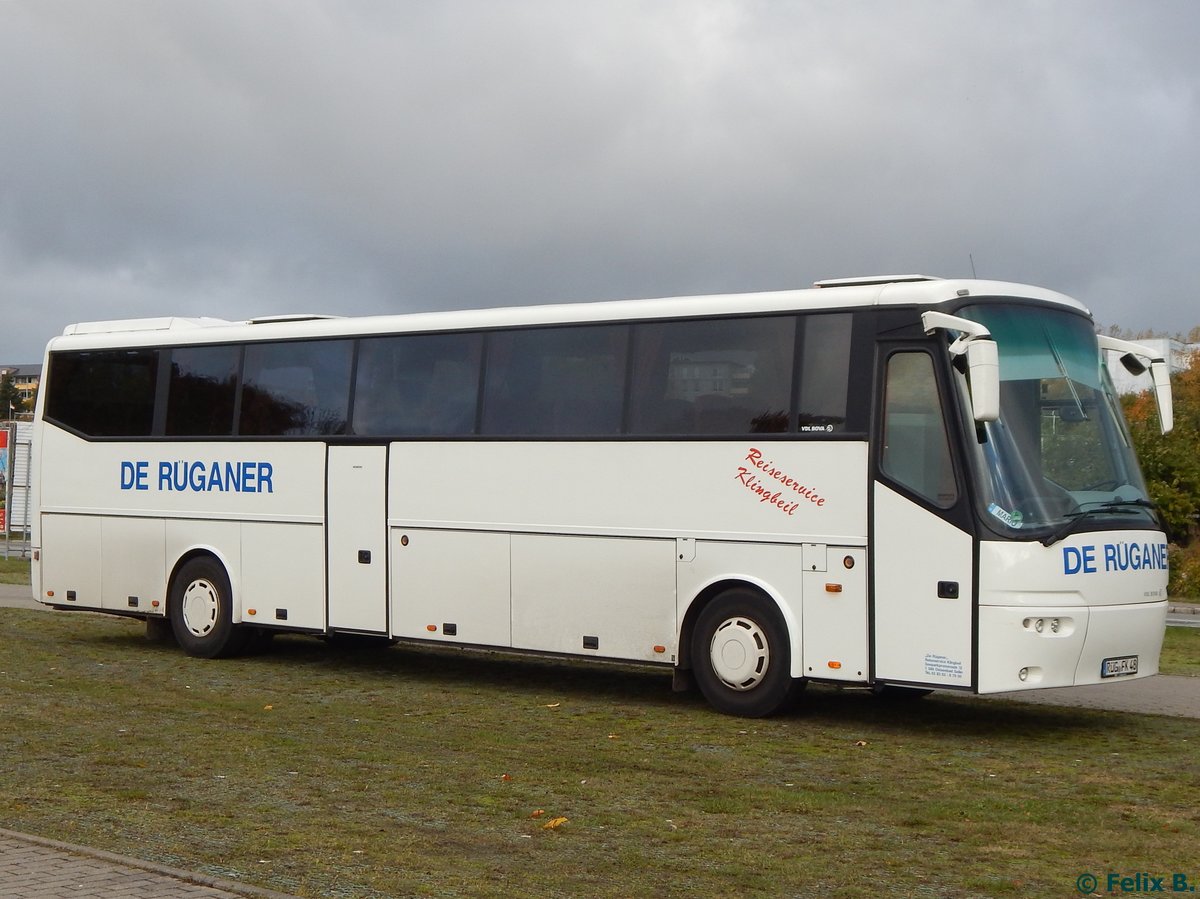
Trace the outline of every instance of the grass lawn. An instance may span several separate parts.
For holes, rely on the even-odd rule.
[[[1200,628],[1167,627],[1160,664],[1160,673],[1176,675],[1200,676]]]
[[[891,706],[857,690],[811,689],[800,711],[752,722],[718,715],[695,696],[672,694],[663,674],[435,650],[333,650],[310,638],[281,637],[266,656],[206,662],[144,640],[139,623],[100,616],[0,609],[4,641],[0,657],[0,825],[307,896],[788,895],[1070,896],[1081,873],[1197,873],[1194,847],[1200,842],[1199,721],[1046,707],[942,694]]]
[[[14,556],[6,560],[0,553],[0,583],[9,584],[30,584],[30,563],[28,559],[21,559]]]

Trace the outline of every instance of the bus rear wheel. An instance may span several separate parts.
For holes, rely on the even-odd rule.
[[[215,658],[233,655],[242,650],[250,633],[232,623],[232,593],[226,571],[214,558],[198,557],[187,562],[178,572],[172,584],[168,607],[173,631],[180,646],[190,655],[203,658]]]
[[[719,595],[701,611],[693,634],[692,659],[695,681],[707,701],[720,712],[746,717],[763,717],[776,713],[788,705],[803,684],[790,676],[790,647],[786,626],[779,610],[770,600],[749,589],[735,587]]]

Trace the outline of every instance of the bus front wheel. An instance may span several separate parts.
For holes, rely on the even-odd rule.
[[[804,682],[792,679],[790,671],[790,646],[785,622],[777,607],[768,599],[749,589],[735,588],[720,594],[701,611],[693,634],[692,660],[696,684],[708,702],[720,712],[747,717],[764,717],[779,711],[787,705]]]
[[[248,633],[232,623],[232,593],[228,577],[222,565],[212,558],[198,557],[187,562],[179,571],[173,582],[169,602],[171,625],[178,643],[190,655],[203,658],[216,658],[235,654],[242,649]]]

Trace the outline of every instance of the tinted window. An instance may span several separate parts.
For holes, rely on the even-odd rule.
[[[360,343],[353,416],[353,433],[358,435],[447,436],[472,434],[474,430],[477,403],[482,336],[478,334],[435,334],[363,339]]]
[[[847,313],[809,315],[803,318],[803,333],[800,366],[798,417],[800,433],[829,433],[843,430],[846,420],[853,315]]]
[[[88,435],[97,436],[141,437],[150,435],[153,423],[154,403],[158,366],[158,352],[154,350],[141,350],[89,352],[56,354],[51,357],[45,416]]]
[[[908,352],[895,354],[888,359],[884,406],[884,443],[882,451],[881,468],[885,474],[940,507],[949,508],[957,500],[957,489],[951,461],[948,439],[931,358],[926,353]]]
[[[349,340],[333,340],[253,344],[246,346],[239,430],[241,435],[338,435],[346,432],[353,342]]]
[[[567,327],[492,333],[489,339],[482,432],[486,434],[522,436],[595,436],[619,434],[620,428],[628,334],[627,325]]]
[[[636,327],[630,432],[635,434],[716,435],[780,432],[788,431],[796,320],[791,317],[764,318],[648,323]]]
[[[241,351],[236,346],[208,346],[175,349],[171,351],[165,432],[169,436],[223,436],[232,434],[237,374]]]

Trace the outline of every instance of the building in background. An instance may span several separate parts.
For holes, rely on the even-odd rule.
[[[18,394],[22,400],[28,403],[35,395],[39,385],[42,372],[42,364],[0,364],[0,377],[11,376]],[[9,410],[0,408],[0,420],[10,418]],[[33,411],[30,406],[27,411]]]

